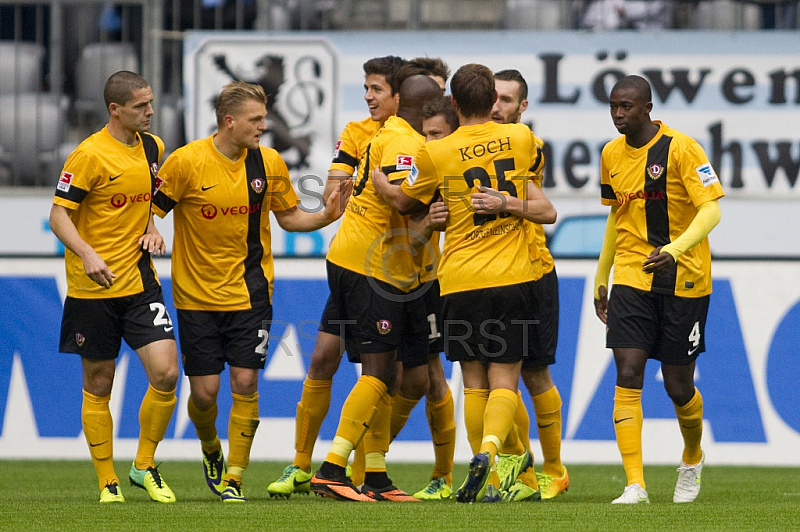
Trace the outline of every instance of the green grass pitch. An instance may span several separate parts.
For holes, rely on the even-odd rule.
[[[265,487],[280,475],[285,463],[253,462],[245,474],[244,491],[249,500],[246,504],[222,504],[205,486],[201,462],[163,462],[159,468],[179,500],[170,506],[151,502],[144,491],[127,485],[128,462],[116,462],[116,471],[123,476],[122,489],[126,504],[99,505],[95,476],[90,461],[0,461],[0,469],[6,482],[6,493],[0,500],[0,530],[152,531],[185,530],[268,531],[291,530],[389,531],[393,532],[463,530],[475,531],[640,530],[800,530],[800,468],[722,467],[707,464],[703,472],[703,489],[696,503],[678,505],[671,502],[676,475],[675,467],[645,466],[651,504],[620,507],[609,504],[624,488],[624,472],[619,465],[570,465],[571,490],[551,502],[464,505],[449,501],[426,503],[344,503],[313,496],[294,496],[289,500],[269,499]],[[431,468],[429,464],[389,464],[390,474],[397,486],[411,493],[425,485]],[[466,473],[466,465],[456,465],[455,483],[461,483]]]

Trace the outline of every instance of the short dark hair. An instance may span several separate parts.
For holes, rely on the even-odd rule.
[[[506,69],[497,72],[494,74],[495,80],[510,81],[514,81],[519,84],[518,97],[518,101],[521,102],[527,99],[528,91],[528,86],[526,81],[519,71],[515,69]]]
[[[151,86],[145,78],[140,75],[130,71],[123,70],[112,74],[105,83],[103,94],[107,110],[111,103],[115,103],[123,106],[133,98],[134,91]]]
[[[363,69],[366,76],[375,74],[384,76],[386,82],[390,87],[392,95],[396,94],[400,85],[397,81],[397,74],[400,69],[407,61],[397,56],[385,56],[370,59],[363,64]]]
[[[452,99],[448,96],[443,96],[440,98],[436,98],[429,101],[422,107],[422,119],[429,119],[436,116],[443,116],[446,122],[454,132],[459,126],[459,122],[458,117],[452,105]]]
[[[471,63],[460,67],[451,80],[451,93],[459,112],[466,118],[487,115],[491,112],[495,99],[494,77],[491,70],[483,65]]]
[[[414,75],[423,75],[440,77],[446,82],[450,73],[449,67],[439,58],[419,57],[407,61],[399,71],[396,76],[399,86],[406,79]]]
[[[612,89],[612,91],[616,89],[633,89],[642,98],[644,102],[650,102],[652,99],[652,93],[650,83],[644,78],[637,75],[629,75],[622,78],[616,83]]]

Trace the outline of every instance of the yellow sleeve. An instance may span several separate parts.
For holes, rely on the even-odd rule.
[[[600,286],[606,286],[608,289],[608,282],[610,271],[614,261],[617,234],[615,222],[617,207],[612,207],[608,217],[602,246],[597,267],[594,284],[594,298],[599,300],[598,290]]]
[[[676,261],[681,255],[704,239],[719,222],[721,218],[721,211],[717,200],[712,200],[701,204],[697,208],[697,214],[684,233],[669,244],[663,247],[661,251],[669,253]]]

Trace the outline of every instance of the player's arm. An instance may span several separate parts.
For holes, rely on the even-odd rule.
[[[342,181],[352,180],[352,175],[342,170],[332,169],[328,170],[328,176],[323,191],[323,202],[326,204],[330,196]]]
[[[154,223],[153,213],[151,211],[149,218],[147,229],[144,235],[141,236],[138,240],[139,245],[141,245],[143,250],[149,251],[152,255],[165,255],[166,247],[163,237],[157,229]]]
[[[444,204],[443,200],[440,199],[425,208],[411,214],[408,219],[408,227],[409,231],[419,234],[422,238],[413,238],[411,244],[417,248],[422,248],[430,239],[434,231],[444,231],[448,214],[447,208]]]
[[[619,206],[613,206],[610,211],[607,221],[605,231],[594,282],[594,303],[597,317],[604,323],[607,324],[608,295],[608,281],[610,272],[614,259],[617,235],[616,226],[616,214]]]
[[[535,185],[533,181],[529,180],[526,185],[527,199],[521,199],[517,197],[505,194],[497,190],[488,187],[480,186],[478,193],[471,194],[472,206],[477,214],[496,214],[502,212],[507,212],[538,224],[551,224],[556,221],[557,213],[555,208],[539,187]]]
[[[411,211],[416,207],[419,202],[405,193],[399,185],[395,185],[390,182],[387,175],[381,170],[379,165],[376,165],[372,173],[373,185],[377,193],[391,206],[403,214]]]
[[[342,216],[346,208],[347,203],[352,192],[354,182],[350,179],[335,181],[339,186],[334,186],[326,201],[324,210],[316,212],[306,212],[295,206],[282,211],[273,211],[280,227],[287,231],[294,232],[310,232],[325,227]]]
[[[105,262],[95,251],[80,235],[71,219],[69,210],[63,206],[55,204],[51,208],[49,222],[51,230],[67,248],[81,258],[87,276],[98,284],[107,288],[111,287],[116,276],[108,267]]]
[[[710,232],[719,222],[721,218],[721,211],[717,200],[712,200],[701,204],[697,208],[697,214],[685,231],[677,238],[669,244],[655,248],[643,263],[643,270],[648,273],[655,272],[675,264],[681,255],[707,237]]]

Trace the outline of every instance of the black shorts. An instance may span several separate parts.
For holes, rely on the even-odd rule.
[[[440,287],[438,279],[435,279],[430,282],[430,287],[425,293],[422,298],[425,306],[426,317],[428,330],[428,354],[437,356],[444,351],[443,324],[442,299],[440,293]]]
[[[169,339],[174,340],[173,325],[165,305],[161,287],[157,286],[137,294],[123,297],[100,299],[85,299],[66,297],[62,319],[59,350],[66,353],[76,353],[87,359],[104,360],[118,358],[122,338],[134,350],[159,340]]]
[[[185,375],[190,376],[198,376],[219,374],[223,371],[226,361],[229,366],[254,369],[263,369],[266,361],[270,328],[272,317],[272,306],[265,302],[247,310],[227,311],[178,310],[180,345]]]
[[[406,293],[382,281],[362,275],[326,261],[327,274],[330,293],[321,317],[319,330],[340,337],[344,336],[348,359],[352,362],[360,362],[360,355],[393,351],[400,345],[403,334],[404,308],[404,301],[410,299]],[[375,290],[373,283],[380,289]]]
[[[607,348],[637,348],[645,350],[651,358],[666,364],[677,365],[692,363],[705,349],[705,327],[710,297],[690,298],[653,293],[622,285],[612,287],[608,308],[608,326],[606,344]]]
[[[534,327],[535,332],[532,336],[529,346],[528,356],[523,360],[523,369],[530,369],[554,364],[557,346],[559,319],[558,278],[554,268],[552,271],[544,275],[541,279],[534,282],[535,299],[534,304],[535,309],[534,316],[538,323]]]
[[[424,298],[427,293],[420,292],[420,296],[404,303],[403,329],[404,333],[397,351],[397,360],[402,362],[404,369],[410,369],[427,364],[429,356],[429,329]]]
[[[533,281],[513,285],[460,292],[443,296],[444,328],[443,332],[445,352],[449,360],[455,361],[479,360],[483,363],[514,363],[523,359],[528,353],[528,343],[535,332],[535,321],[532,317],[534,308],[533,302],[534,294]]]

